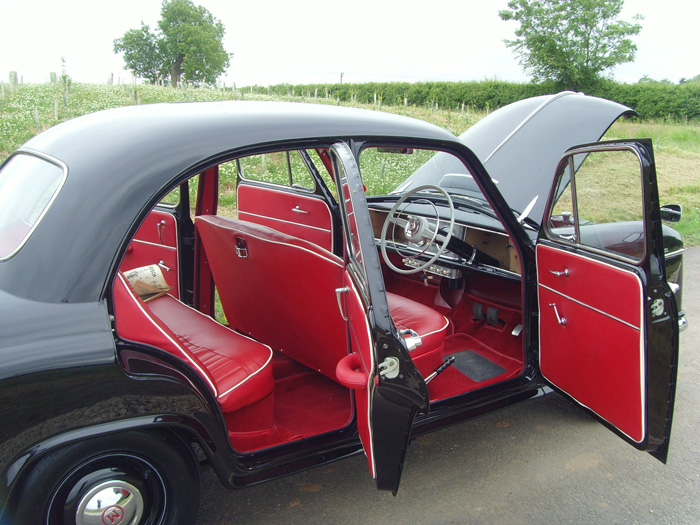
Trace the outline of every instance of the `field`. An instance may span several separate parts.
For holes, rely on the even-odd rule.
[[[306,97],[273,96],[249,93],[244,90],[182,89],[144,85],[94,85],[61,83],[16,85],[0,83],[0,161],[4,160],[11,152],[35,134],[56,124],[83,114],[124,105],[201,100],[288,100],[332,104],[338,103],[334,99]],[[661,204],[678,203],[684,206],[683,220],[673,227],[683,234],[687,245],[700,245],[700,122],[639,121],[617,122],[608,132],[604,138],[635,138],[650,137],[654,143]],[[457,135],[487,114],[472,110],[409,106],[394,106],[367,104],[346,104],[411,116],[434,123]]]

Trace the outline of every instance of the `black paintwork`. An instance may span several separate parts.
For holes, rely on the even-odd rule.
[[[523,266],[522,292],[525,317],[524,344],[528,361],[525,372],[520,378],[435,405],[429,414],[418,415],[413,433],[423,432],[534,396],[542,384],[536,370],[537,335],[534,236],[520,225],[476,156],[447,131],[419,121],[381,113],[326,106],[237,102],[231,103],[167,104],[116,109],[90,115],[53,127],[28,142],[20,151],[56,158],[69,167],[66,183],[41,223],[18,254],[0,264],[0,482],[0,500],[11,506],[27,471],[51,448],[93,435],[133,428],[170,428],[195,437],[226,486],[244,486],[354,454],[362,449],[353,426],[336,433],[248,455],[233,454],[216,401],[197,375],[172,356],[156,349],[131,345],[115,339],[110,318],[109,288],[127,244],[150,209],[171,189],[206,168],[238,155],[262,151],[281,143],[301,147],[327,146],[339,139],[346,140],[355,154],[366,143],[441,148],[466,158],[489,201],[502,215],[503,226],[515,240]],[[379,383],[377,413],[395,414],[390,405],[406,408],[401,420],[412,420],[417,410],[424,409],[423,382],[409,374],[406,381]],[[403,349],[387,320],[389,311],[374,314],[376,340],[388,344],[378,355],[402,355]],[[399,428],[394,442],[384,441],[378,455],[400,468],[409,432]],[[189,210],[178,209],[185,270],[191,268]],[[369,290],[374,305],[381,308],[382,283],[374,278]],[[399,481],[395,472],[379,485],[394,491]],[[365,225],[363,243],[372,247],[371,229]],[[381,432],[389,432],[386,421],[373,420]],[[392,457],[391,445],[401,453]],[[192,286],[183,282],[186,295]]]

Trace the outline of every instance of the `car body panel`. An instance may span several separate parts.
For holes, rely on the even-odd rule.
[[[364,110],[294,104],[236,103],[167,104],[109,110],[59,125],[30,140],[20,151],[57,159],[69,168],[64,186],[33,233],[19,251],[0,265],[0,398],[9,400],[17,389],[31,390],[31,418],[50,423],[34,425],[12,412],[13,423],[0,440],[0,497],[21,490],[25,473],[54,448],[100,433],[132,428],[173,431],[199,444],[223,483],[230,487],[250,485],[365,450],[378,488],[397,492],[409,438],[414,435],[538,395],[546,381],[539,372],[539,314],[538,296],[535,236],[512,212],[504,182],[483,167],[478,154],[445,130],[416,120]],[[206,374],[168,352],[167,343],[150,333],[141,334],[138,307],[121,310],[120,294],[129,292],[118,270],[149,260],[170,266],[158,251],[165,248],[175,257],[179,298],[199,314],[213,314],[215,283],[189,211],[189,192],[195,191],[194,216],[217,214],[220,164],[243,156],[293,149],[316,151],[320,159],[315,166],[334,177],[342,202],[313,174],[319,188],[300,202],[321,199],[322,222],[310,222],[316,228],[334,230],[318,239],[340,270],[332,288],[315,289],[313,268],[298,268],[293,275],[284,274],[285,261],[269,257],[292,288],[330,294],[309,325],[334,317],[343,331],[331,335],[348,355],[340,358],[336,374],[311,360],[306,362],[319,373],[355,391],[354,417],[333,431],[243,453],[233,447],[227,421]],[[477,230],[503,237],[512,247],[520,272],[504,272],[480,260],[459,263],[463,271],[509,281],[505,287],[482,285],[485,300],[506,289],[499,305],[522,315],[521,326],[511,334],[520,359],[513,377],[433,402],[427,385],[392,319],[387,297],[388,288],[373,229],[372,214],[390,207],[397,195],[388,195],[384,204],[365,196],[358,160],[364,146],[407,146],[449,153],[467,168],[483,201],[476,207],[459,204],[460,221],[480,214]],[[651,372],[646,384],[651,394],[641,447],[664,457],[674,393],[668,389],[670,373],[665,366]],[[665,279],[658,209],[648,203],[652,228],[642,281],[656,299],[668,301],[668,320],[677,316]],[[667,320],[645,324],[649,347],[660,346],[672,368],[678,341]],[[420,280],[402,284],[431,308],[449,308],[437,300],[450,283],[426,286]],[[294,222],[297,192],[293,187],[280,192],[289,210],[272,218]],[[173,209],[158,203],[179,185],[183,200]],[[129,246],[137,241],[145,245],[146,259],[129,261]],[[79,385],[89,385],[96,393],[78,397]],[[608,114],[628,112],[626,108],[610,102]],[[454,309],[462,323],[472,322],[470,313]],[[103,402],[116,402],[119,413],[103,410]],[[69,400],[55,394],[65,388],[76,393]],[[279,287],[248,305],[254,309]],[[269,201],[252,213],[267,215]],[[265,199],[269,192],[254,190],[254,199]],[[536,201],[544,206],[549,189]],[[581,118],[579,108],[569,118]],[[82,378],[71,383],[73,372]]]

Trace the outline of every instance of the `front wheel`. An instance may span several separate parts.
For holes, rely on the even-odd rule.
[[[199,466],[190,448],[176,436],[134,432],[96,438],[71,445],[50,454],[33,469],[23,486],[22,495],[17,510],[18,523],[61,525],[100,525],[105,523],[115,525],[150,525],[170,523],[187,524],[195,522],[199,507],[201,486]]]

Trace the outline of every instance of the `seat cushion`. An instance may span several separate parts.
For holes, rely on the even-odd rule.
[[[185,305],[171,296],[166,295],[147,303],[151,312],[163,322],[175,336],[179,344],[186,350],[192,353],[204,366],[215,383],[217,399],[223,411],[230,412],[251,404],[264,398],[272,392],[274,385],[271,362],[272,350],[268,347],[243,335],[237,333],[219,324],[209,317]]]
[[[421,345],[411,352],[412,359],[442,347],[449,323],[444,316],[430,307],[402,296],[387,292],[387,299],[390,313],[395,325],[399,330],[410,329],[416,332],[421,338]]]

